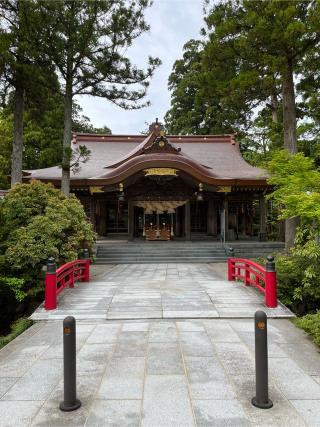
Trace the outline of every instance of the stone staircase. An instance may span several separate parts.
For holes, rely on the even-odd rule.
[[[241,258],[256,258],[261,257],[265,258],[269,255],[272,255],[282,251],[286,248],[284,242],[275,242],[271,241],[267,242],[258,242],[250,241],[252,242],[240,241],[236,241],[234,242],[228,242],[225,244],[226,252],[228,252],[228,248],[232,247],[234,250],[234,256]]]
[[[200,263],[223,262],[227,259],[225,251],[222,245],[216,242],[171,242],[144,242],[138,243],[134,242],[112,243],[97,243],[96,264],[121,264],[144,263]]]
[[[234,242],[226,243],[224,248],[220,242],[214,241],[209,241],[187,242],[183,241],[155,242],[142,241],[138,242],[118,241],[98,242],[96,253],[96,264],[122,264],[145,263],[204,263],[225,262],[227,258],[226,253],[229,247],[233,247],[235,256],[242,258],[249,258],[266,257],[284,249],[284,243],[280,242]]]

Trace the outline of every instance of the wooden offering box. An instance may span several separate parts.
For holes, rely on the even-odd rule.
[[[170,230],[170,228],[164,227],[159,229],[157,228],[148,227],[150,228],[146,228],[145,232],[146,240],[154,241],[157,240],[162,240],[167,241],[171,239]]]

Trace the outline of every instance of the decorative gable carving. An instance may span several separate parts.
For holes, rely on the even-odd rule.
[[[178,154],[181,150],[181,148],[175,148],[162,133],[161,135],[157,137],[153,143],[150,146],[146,147],[142,150],[143,154],[158,153],[165,153]]]

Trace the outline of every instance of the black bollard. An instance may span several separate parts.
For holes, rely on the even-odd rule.
[[[88,259],[90,258],[89,251],[87,248],[83,250],[83,259]]]
[[[83,259],[89,259],[90,257],[89,250],[87,249],[82,249],[80,253],[80,257],[78,258]]]
[[[273,402],[269,399],[268,394],[268,359],[267,336],[267,317],[265,312],[261,310],[255,311],[254,323],[255,321],[255,356],[256,378],[256,396],[252,398],[251,403],[255,406],[262,409],[267,409],[273,407]]]
[[[60,404],[60,409],[63,411],[72,411],[78,409],[81,405],[81,401],[77,399],[76,392],[76,321],[73,316],[69,316],[64,319],[63,324],[63,345],[64,367],[64,400]]]

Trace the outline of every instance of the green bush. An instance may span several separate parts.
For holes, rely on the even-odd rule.
[[[0,277],[0,291],[1,301],[3,301],[4,296],[7,294],[12,294],[12,295],[16,301],[21,302],[23,301],[27,294],[23,291],[24,281],[23,279],[14,278],[6,277]]]
[[[11,328],[11,332],[8,335],[4,336],[0,336],[0,349],[14,339],[23,332],[30,327],[33,323],[31,320],[24,318],[20,318],[12,324]]]
[[[10,191],[0,206],[0,238],[2,242],[0,249],[0,267],[10,275],[22,277],[28,282],[38,278],[41,274],[41,269],[49,256],[53,256],[59,264],[76,258],[81,248],[88,248],[90,251],[95,238],[91,223],[87,219],[81,203],[75,196],[66,197],[50,184],[45,184],[38,181],[34,181],[29,184],[17,184]]]
[[[273,201],[273,206],[280,210],[279,219],[299,218],[300,227],[297,231],[294,247],[287,256],[278,256],[276,260],[279,288],[279,296],[281,300],[299,314],[314,312],[320,308],[320,247],[319,243],[320,227],[320,172],[313,159],[307,157],[302,153],[293,154],[284,149],[274,153],[267,167],[271,173],[268,181],[273,187],[273,192],[266,196]]]
[[[298,310],[299,301],[296,301],[295,296],[295,290],[301,282],[302,278],[301,272],[300,274],[296,261],[292,257],[285,255],[277,255],[275,258],[278,283],[278,297],[281,301],[283,303],[294,311]]]
[[[276,255],[276,268],[278,280],[278,294],[279,298],[284,304],[288,306],[296,313],[301,315],[310,312],[314,312],[320,308],[320,247],[313,232],[302,228],[298,230],[295,245],[289,255]]]
[[[74,196],[67,197],[50,184],[45,184],[38,181],[34,181],[29,184],[16,184],[0,203],[0,273],[3,278],[0,282],[0,298],[1,320],[3,320],[2,314],[6,313],[8,326],[19,314],[26,312],[32,308],[36,299],[42,295],[44,274],[42,270],[49,256],[53,256],[59,265],[78,257],[79,251],[85,247],[91,251],[95,236],[91,223],[87,219],[82,206],[78,199]]]
[[[309,314],[301,318],[295,319],[295,324],[306,331],[306,332],[310,334],[313,340],[316,344],[320,346],[320,312],[315,313],[317,314]]]
[[[16,278],[10,277],[0,277],[0,333],[7,332],[10,324],[15,317],[17,313],[17,309],[27,296],[26,292],[23,289],[25,283],[23,279]]]

